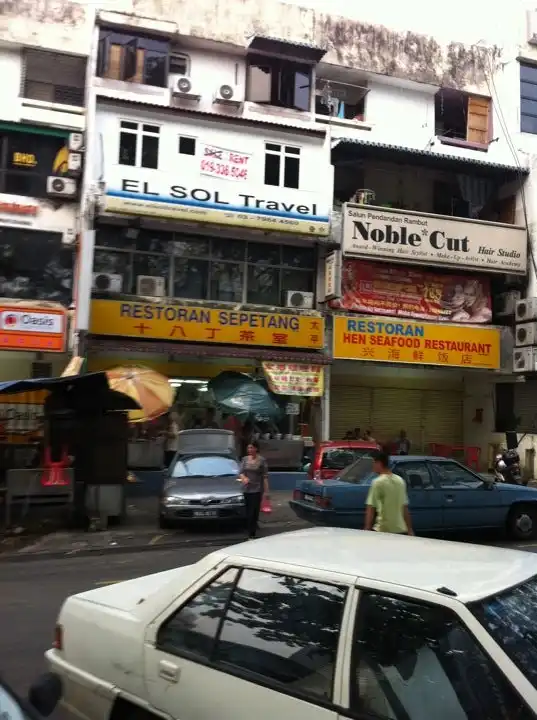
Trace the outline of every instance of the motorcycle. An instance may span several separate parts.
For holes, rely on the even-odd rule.
[[[496,481],[510,484],[525,485],[528,483],[523,480],[520,464],[520,457],[516,449],[505,450],[501,453],[496,455],[493,468]]]

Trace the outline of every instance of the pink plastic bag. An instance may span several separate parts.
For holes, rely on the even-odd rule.
[[[261,503],[261,507],[260,509],[262,513],[267,513],[267,514],[272,512],[272,507],[271,502],[269,498],[264,496]]]

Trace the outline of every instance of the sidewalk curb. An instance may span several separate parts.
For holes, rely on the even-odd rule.
[[[245,541],[245,534],[223,534],[200,538],[179,536],[174,540],[164,542],[160,544],[158,542],[128,545],[114,545],[67,550],[49,550],[30,552],[13,552],[0,555],[0,563],[22,563],[42,560],[69,559],[92,556],[96,557],[104,555],[114,555],[180,549],[211,547],[220,547],[237,544]],[[290,531],[310,526],[306,523],[292,522],[272,523],[266,528],[262,528],[262,537],[278,534],[286,529]]]

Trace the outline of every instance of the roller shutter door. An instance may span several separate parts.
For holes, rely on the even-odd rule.
[[[363,431],[371,427],[372,388],[355,385],[333,385],[331,389],[330,404],[330,439],[343,439],[347,431],[358,427]]]
[[[520,433],[537,434],[537,380],[532,378],[527,378],[524,383],[514,383],[514,416],[518,419],[517,428]]]
[[[421,413],[422,393],[419,389],[381,388],[373,388],[373,399],[371,423],[373,436],[381,443],[390,443],[396,441],[401,430],[405,430],[414,450],[421,444]]]
[[[422,390],[423,397],[422,414],[424,451],[429,453],[429,444],[434,443],[457,445],[463,444],[463,393],[453,389],[449,391]]]

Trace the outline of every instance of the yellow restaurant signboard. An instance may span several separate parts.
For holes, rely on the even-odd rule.
[[[320,317],[279,313],[246,311],[239,310],[159,303],[129,302],[110,300],[92,300],[91,306],[90,333],[101,335],[190,342],[247,345],[313,349],[317,350],[324,348],[324,320]]]
[[[500,330],[488,327],[463,326],[405,321],[387,318],[355,316],[334,316],[334,359],[344,359],[400,363],[421,364],[488,369],[500,369]]]

